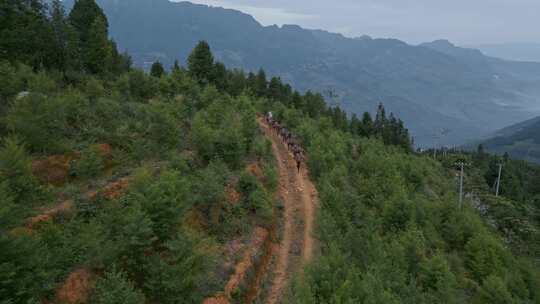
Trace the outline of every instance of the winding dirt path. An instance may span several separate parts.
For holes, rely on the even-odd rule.
[[[272,149],[275,156],[279,172],[279,194],[284,206],[283,219],[283,232],[277,255],[277,261],[273,270],[273,276],[265,303],[271,304],[280,303],[285,290],[293,274],[301,270],[303,265],[311,260],[314,251],[315,243],[313,232],[315,213],[318,203],[318,195],[315,187],[309,179],[307,170],[305,166],[298,172],[293,156],[281,140],[269,127],[262,118],[258,118],[259,125],[265,134],[272,142]]]

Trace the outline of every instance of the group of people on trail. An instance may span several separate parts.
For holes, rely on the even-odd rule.
[[[300,143],[300,139],[287,129],[284,124],[281,123],[274,118],[272,112],[268,112],[265,116],[265,119],[267,123],[275,133],[276,135],[280,137],[287,146],[289,151],[292,153],[297,166],[297,169],[300,173],[301,166],[304,159],[304,151]]]

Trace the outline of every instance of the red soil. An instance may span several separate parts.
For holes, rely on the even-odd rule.
[[[73,155],[54,155],[48,157],[44,159],[34,160],[31,165],[33,174],[42,182],[51,184],[56,185],[61,185],[67,182],[69,175],[69,171],[71,162],[75,156]]]
[[[234,185],[230,185],[226,187],[225,191],[226,199],[227,203],[232,204],[237,204],[241,199],[241,194],[236,190]]]
[[[45,222],[50,221],[56,216],[60,214],[67,214],[73,210],[74,204],[72,200],[68,200],[50,209],[46,210],[41,214],[34,217],[28,219],[27,228],[31,230],[35,228],[39,224]]]
[[[247,166],[246,170],[252,174],[260,180],[261,180],[264,178],[264,174],[262,170],[257,162],[253,162]]]
[[[57,289],[56,294],[56,302],[63,304],[78,304],[87,303],[90,295],[95,285],[96,280],[96,276],[87,269],[85,268],[81,268],[71,273],[61,286]]]
[[[242,259],[235,267],[235,272],[229,279],[222,293],[214,297],[205,299],[203,303],[206,304],[224,304],[229,303],[232,295],[247,278],[246,277],[247,273],[255,266],[256,258],[258,254],[263,252],[263,248],[269,237],[269,231],[261,227],[257,227],[254,232],[251,240],[245,252]]]

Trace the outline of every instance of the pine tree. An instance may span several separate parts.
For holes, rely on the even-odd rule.
[[[292,95],[291,100],[292,105],[297,109],[300,109],[304,107],[304,99],[299,92],[295,91]]]
[[[246,84],[248,88],[252,90],[252,93],[256,93],[256,77],[254,73],[253,72],[249,72],[246,80]]]
[[[373,135],[374,129],[373,121],[371,116],[369,112],[364,112],[362,119],[362,131],[360,135],[363,136],[368,137]]]
[[[188,66],[189,74],[197,80],[200,85],[206,85],[212,82],[213,71],[214,67],[214,59],[210,49],[210,47],[206,41],[200,41],[196,47],[192,51],[188,58]]]
[[[255,79],[255,87],[254,89],[257,96],[263,97],[267,95],[268,85],[268,84],[265,71],[261,68],[258,72]]]
[[[384,129],[387,123],[387,121],[385,109],[382,103],[379,103],[374,124],[374,131],[379,135],[383,135]]]
[[[141,304],[145,303],[144,295],[140,291],[136,290],[133,283],[129,281],[126,274],[113,268],[105,274],[104,278],[99,281],[97,285],[94,299],[95,303],[102,304],[114,304],[118,303],[135,304]]]
[[[60,0],[53,0],[51,5],[50,20],[51,25],[54,36],[55,57],[54,59],[56,67],[61,70],[66,70],[67,55],[68,31],[67,27],[68,25],[63,5]]]
[[[349,131],[354,134],[360,134],[362,126],[361,127],[361,122],[358,118],[356,114],[357,113],[353,113],[351,117],[349,128]]]
[[[505,152],[503,156],[503,160],[504,162],[508,162],[510,160],[510,156],[508,152]]]
[[[87,42],[87,46],[85,54],[85,68],[89,73],[101,74],[109,70],[112,64],[112,54],[111,45],[107,37],[106,21],[101,18],[97,18],[93,23],[90,29]]]
[[[226,67],[223,63],[219,62],[216,62],[214,66],[214,74],[212,78],[215,85],[218,90],[222,91],[226,90],[227,84],[227,71]]]
[[[279,100],[283,101],[282,91],[282,87],[283,85],[280,78],[278,77],[272,77],[268,86],[268,96],[273,99],[275,100]]]
[[[8,189],[16,202],[29,203],[33,195],[35,195],[38,188],[36,180],[31,171],[31,159],[24,147],[17,138],[6,138],[0,150],[0,183]]]
[[[111,66],[110,71],[117,75],[118,75],[122,73],[130,71],[132,63],[132,60],[130,55],[126,52],[120,54],[117,47],[116,43],[112,40],[108,43],[110,43],[110,48],[112,53],[111,56]]]
[[[91,36],[92,27],[96,19],[101,19],[104,23],[105,31],[108,31],[108,24],[107,19],[102,9],[98,6],[94,0],[76,0],[72,9],[69,15],[69,20],[71,24],[77,31],[83,48],[86,48],[86,44],[88,43]]]
[[[43,67],[51,68],[55,66],[54,41],[54,37],[52,29],[47,17],[47,13],[41,0],[12,1],[0,1],[0,59],[4,59],[12,62],[19,61],[30,65],[36,69]]]
[[[81,71],[83,67],[80,42],[79,35],[77,31],[74,27],[67,23],[66,30],[66,35],[65,64],[66,70]]]
[[[161,62],[157,61],[153,63],[151,67],[150,75],[154,77],[159,78],[165,74],[165,70]]]
[[[173,65],[172,72],[175,73],[181,72],[181,68],[179,63],[178,60],[175,60]]]
[[[479,144],[477,148],[477,154],[480,156],[484,156],[485,153],[483,144]]]
[[[228,93],[233,96],[237,96],[241,94],[245,90],[247,85],[246,82],[246,76],[242,70],[236,69],[235,70],[229,71],[227,73],[227,81]]]

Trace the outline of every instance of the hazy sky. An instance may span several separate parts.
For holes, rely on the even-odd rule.
[[[325,29],[334,32],[339,32],[347,36],[360,36],[365,34],[376,37],[397,38],[412,43],[419,43],[444,38],[461,45],[512,42],[540,42],[540,0],[332,0],[193,0],[192,2],[241,10],[252,15],[264,25],[298,24],[307,28]]]

